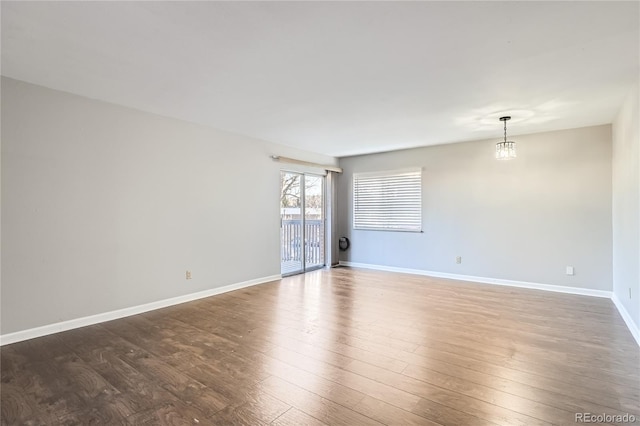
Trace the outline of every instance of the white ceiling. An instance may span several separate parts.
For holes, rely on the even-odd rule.
[[[61,90],[333,156],[341,156],[502,136],[501,114],[514,116],[508,125],[510,135],[610,123],[639,73],[639,2],[621,2],[179,2],[2,2],[2,75]]]

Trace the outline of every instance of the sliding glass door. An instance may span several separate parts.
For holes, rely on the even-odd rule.
[[[324,199],[324,176],[312,175],[306,174],[304,178],[305,193],[304,198],[304,207],[305,261],[305,270],[308,270],[325,266],[325,240]]]
[[[281,191],[280,195],[281,217],[281,275],[288,275],[302,272],[304,268],[302,245],[302,241],[304,240],[302,222],[303,186],[302,187],[303,174],[287,172],[281,172]]]
[[[280,195],[281,217],[281,275],[290,275],[319,268],[325,266],[325,228],[324,205],[324,176],[291,172],[281,172],[281,191]]]

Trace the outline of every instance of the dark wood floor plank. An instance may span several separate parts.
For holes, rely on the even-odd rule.
[[[374,398],[384,400],[400,408],[410,411],[420,399],[418,396],[392,386],[381,383],[364,376],[359,375],[321,361],[308,358],[298,353],[281,348],[274,350],[269,355],[283,362],[324,378],[330,381],[338,382],[344,386]]]
[[[1,410],[1,420],[2,424],[12,425],[25,424],[32,418],[37,416],[38,412],[36,402],[31,395],[25,393],[23,388],[17,384],[9,383],[2,383],[2,391],[0,404]]]
[[[178,399],[176,399],[155,408],[143,411],[127,417],[126,424],[133,425],[137,425],[154,426],[158,425],[175,426],[183,426],[200,424],[207,425],[206,418],[202,416],[202,412],[184,403]]]
[[[200,411],[203,417],[207,417],[228,406],[230,402],[225,396],[214,389],[210,388],[176,369],[159,359],[150,357],[137,359],[132,364],[136,369],[168,391],[181,401]]]
[[[601,353],[609,358],[601,364],[607,367],[615,366],[618,372],[621,367],[624,375],[628,370],[628,362],[640,369],[640,355],[633,351],[626,351],[613,347],[585,343],[591,351],[586,353],[581,345],[566,346],[566,334],[560,339],[552,339],[547,335],[542,335],[518,329],[518,334],[506,332],[496,333],[495,329],[484,332],[476,327],[451,327],[445,322],[437,318],[432,318],[427,322],[418,325],[404,323],[399,331],[398,324],[391,325],[383,321],[378,321],[374,324],[370,324],[362,328],[386,335],[393,335],[398,338],[422,345],[426,344],[430,341],[445,341],[472,344],[475,348],[479,343],[482,350],[488,343],[494,349],[506,351],[507,355],[546,355],[554,359],[570,356],[572,360],[587,362],[591,365],[597,366],[601,360],[593,357],[593,354]],[[593,325],[587,325],[586,330],[593,330]],[[573,323],[572,328],[577,327]]]
[[[292,408],[283,414],[271,423],[274,426],[328,426],[328,425],[313,417],[312,417],[297,409],[292,407]]]
[[[587,401],[598,401],[609,407],[624,410],[624,407],[637,407],[637,400],[632,398],[629,394],[614,389],[606,388],[607,384],[575,374],[552,375],[545,373],[530,372],[527,368],[517,369],[502,365],[494,361],[483,361],[469,357],[466,352],[460,353],[443,351],[437,348],[431,348],[432,350],[427,354],[418,355],[414,353],[399,352],[395,355],[405,361],[418,366],[428,365],[433,362],[442,363],[450,363],[460,367],[493,375],[536,387],[546,391],[551,390],[563,393],[579,395]]]
[[[372,424],[403,425],[573,425],[576,412],[617,414],[632,413],[640,418],[640,351],[611,300],[385,272],[339,268],[322,270],[117,320],[0,347],[1,397],[1,424],[96,424],[349,425]]]
[[[245,424],[250,425],[269,424],[289,410],[291,406],[275,398],[269,394],[254,387],[251,391],[247,392],[244,396],[209,418],[210,424]]]
[[[608,412],[614,414],[623,414],[630,411],[622,411],[608,406],[602,405],[601,401],[593,401],[590,393],[582,392],[577,396],[568,389],[566,391],[545,389],[502,378],[502,377],[479,372],[466,368],[443,362],[435,362],[429,365],[433,368],[426,368],[410,365],[401,373],[420,380],[433,380],[442,386],[444,381],[451,380],[445,376],[450,376],[454,378],[472,382],[515,395],[550,406],[574,412]],[[640,419],[640,413],[631,410],[631,413],[636,414]]]
[[[249,412],[244,411],[240,407],[230,406],[207,418],[206,423],[212,425],[227,425],[250,426],[267,426],[268,424],[255,417]]]
[[[564,419],[574,420],[572,412],[563,410],[505,392],[466,380],[429,371],[417,378],[411,377],[386,370],[359,361],[355,361],[345,367],[350,371],[370,377],[382,382],[419,395],[424,398],[464,411],[459,405],[469,404],[469,400],[463,397],[463,395],[489,404],[479,404],[492,412],[499,411],[508,419],[507,424],[516,424],[519,419],[524,419],[523,424],[534,424],[530,417],[550,423]],[[457,399],[455,405],[450,405],[451,399]],[[520,416],[516,413],[523,414],[528,417]],[[500,408],[494,409],[491,404]]]
[[[306,390],[314,393],[328,400],[338,403],[347,407],[352,408],[365,398],[364,394],[348,387],[344,386],[337,382],[329,380],[273,358],[268,358],[267,364],[272,375],[280,378]]]
[[[396,407],[384,401],[366,396],[352,409],[358,413],[365,414],[382,423],[388,425],[419,426],[440,426],[440,424],[426,418],[417,415],[413,413]]]
[[[371,418],[358,413],[348,408],[325,399],[314,393],[305,390],[281,379],[276,377],[271,377],[260,383],[259,388],[290,405],[323,422],[330,425],[342,426],[361,425],[379,425],[383,424],[376,421]]]

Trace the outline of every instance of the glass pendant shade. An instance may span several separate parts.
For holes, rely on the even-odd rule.
[[[501,160],[507,160],[511,159],[516,158],[516,147],[515,142],[511,141],[503,141],[496,144],[496,159]]]

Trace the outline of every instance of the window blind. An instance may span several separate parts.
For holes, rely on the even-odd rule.
[[[420,168],[370,173],[353,173],[353,219],[354,229],[403,231],[416,232],[422,232],[422,181]]]

